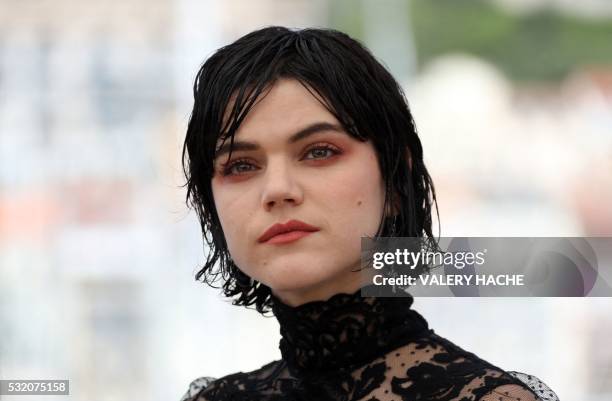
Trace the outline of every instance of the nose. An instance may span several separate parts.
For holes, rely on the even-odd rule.
[[[270,211],[275,208],[281,208],[287,206],[296,206],[302,203],[303,199],[303,193],[294,173],[288,164],[282,161],[273,162],[269,162],[264,177],[264,182],[262,192],[262,205],[266,211]]]

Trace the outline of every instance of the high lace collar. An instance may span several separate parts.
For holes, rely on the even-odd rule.
[[[351,294],[339,293],[324,301],[313,301],[294,307],[288,306],[272,294],[272,310],[280,325],[281,340],[279,346],[283,359],[287,363],[290,373],[297,377],[309,377],[320,376],[322,372],[342,373],[350,371],[372,360],[421,336],[429,330],[426,320],[417,312],[411,308],[413,297],[362,297],[360,289]]]

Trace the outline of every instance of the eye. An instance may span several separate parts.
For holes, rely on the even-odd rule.
[[[311,147],[306,151],[304,159],[311,160],[326,159],[341,153],[340,150],[335,147],[328,144],[322,144],[320,145],[315,145]],[[306,157],[310,155],[313,157]]]
[[[226,164],[221,166],[221,171],[223,176],[239,175],[247,173],[255,169],[255,166],[251,163],[244,159],[239,159]]]

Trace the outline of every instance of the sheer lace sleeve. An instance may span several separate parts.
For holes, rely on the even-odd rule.
[[[191,382],[187,391],[179,401],[195,401],[198,394],[208,386],[212,382],[216,379],[212,377],[201,377],[196,379]]]

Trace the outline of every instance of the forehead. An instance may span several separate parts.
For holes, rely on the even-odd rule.
[[[333,124],[340,124],[332,113],[325,107],[323,99],[314,91],[295,79],[280,79],[260,95],[251,109],[240,125],[235,134],[235,138],[248,139],[255,139],[261,135],[290,135],[299,129],[315,122],[327,122]],[[225,115],[227,119],[233,105],[233,98],[228,105]],[[220,137],[218,144],[223,141]]]

